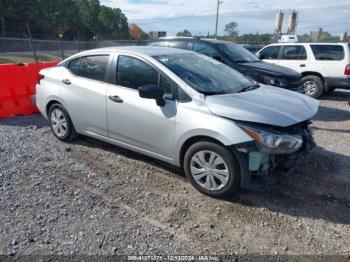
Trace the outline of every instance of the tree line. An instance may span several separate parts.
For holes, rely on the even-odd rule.
[[[26,25],[27,23],[34,38],[53,39],[61,38],[67,40],[92,40],[115,39],[130,39],[127,18],[119,8],[113,8],[101,5],[99,0],[2,0],[2,13],[4,28],[0,33],[6,36],[20,35],[24,33],[29,34]]]

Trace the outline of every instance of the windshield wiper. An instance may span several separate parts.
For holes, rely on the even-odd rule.
[[[256,84],[252,85],[245,87],[238,92],[239,93],[249,91],[254,90],[260,87],[260,86],[259,84]]]
[[[225,93],[217,91],[201,91],[201,93],[207,96],[214,95],[218,95],[225,94]]]

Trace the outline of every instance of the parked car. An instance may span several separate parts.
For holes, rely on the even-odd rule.
[[[210,196],[219,197],[230,195],[241,186],[249,188],[253,176],[264,176],[278,168],[284,168],[287,163],[310,149],[313,145],[312,135],[308,127],[310,118],[314,116],[318,109],[318,101],[301,94],[265,85],[258,85],[231,68],[213,59],[193,52],[171,48],[141,47],[115,47],[87,51],[77,54],[61,62],[58,66],[41,70],[36,87],[36,104],[42,115],[49,120],[53,134],[61,141],[72,141],[79,134],[88,136],[138,152],[183,168],[190,182],[201,192]]]
[[[256,81],[265,84],[275,86],[300,92],[303,92],[301,78],[300,74],[294,71],[284,67],[269,64],[259,60],[259,59],[246,49],[239,45],[231,42],[212,39],[176,38],[168,39],[157,41],[150,43],[151,46],[168,47],[178,48],[187,50],[191,50],[213,58],[229,66]]]
[[[286,43],[284,44],[272,44],[261,49],[257,54],[259,58],[266,62],[287,67],[301,73],[303,79],[303,83],[306,94],[315,98],[319,98],[322,94],[330,92],[337,88],[350,88],[350,48],[348,43]]]

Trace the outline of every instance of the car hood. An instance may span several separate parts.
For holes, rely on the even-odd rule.
[[[279,88],[265,85],[261,85],[261,87],[254,90],[245,92],[223,95],[205,96],[205,102],[210,111],[214,114],[235,120],[253,122],[277,126],[284,127],[288,126],[310,119],[317,113],[319,105],[318,101],[305,95]]]
[[[254,71],[258,74],[261,74],[276,77],[288,79],[291,79],[300,78],[300,74],[295,71],[285,67],[260,61],[261,62],[240,63],[239,64],[241,70],[245,70]]]

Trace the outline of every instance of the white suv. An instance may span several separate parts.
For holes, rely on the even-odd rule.
[[[257,52],[257,56],[262,60],[271,63],[287,67],[301,73],[306,94],[315,98],[319,97],[324,93],[332,92],[336,88],[345,88],[350,89],[350,43],[278,43],[269,45]]]

